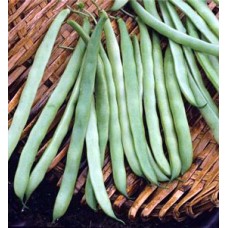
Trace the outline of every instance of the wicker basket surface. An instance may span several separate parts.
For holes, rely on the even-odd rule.
[[[164,188],[149,185],[132,173],[129,167],[127,167],[128,181],[127,191],[134,199],[126,199],[124,196],[120,195],[113,184],[112,173],[108,149],[106,155],[105,164],[103,170],[105,183],[114,208],[116,212],[127,214],[130,219],[134,219],[139,216],[144,220],[152,219],[154,217],[158,217],[162,220],[173,218],[178,221],[182,221],[188,216],[195,218],[203,212],[211,210],[215,207],[218,207],[219,177],[219,158],[218,147],[208,127],[196,109],[186,103],[186,110],[191,130],[194,152],[194,161],[189,171],[179,179],[172,182],[163,184]],[[8,45],[9,49],[9,64],[8,69],[9,73],[8,86],[9,97],[8,112],[9,119],[8,123],[10,127],[13,114],[16,108],[36,51],[47,29],[57,13],[67,5],[74,6],[75,0],[62,1],[48,0],[43,1],[19,0],[10,0],[9,5],[9,41]],[[54,49],[41,83],[26,126],[24,130],[19,144],[16,150],[20,153],[32,128],[50,95],[55,88],[62,73],[71,55],[71,51],[59,48],[59,44],[74,47],[78,39],[78,35],[74,32],[70,26],[64,24],[61,29],[55,44]],[[57,155],[48,170],[50,179],[53,177],[58,178],[57,184],[59,187],[64,167],[72,126],[72,122],[69,131]],[[66,106],[66,101],[60,109],[47,134],[37,155],[37,160],[41,156],[48,144],[63,113]],[[81,165],[80,172],[75,189],[75,194],[79,192],[83,193],[87,172],[87,165],[84,160]],[[138,34],[138,28],[134,20],[121,12],[117,12],[112,15],[120,15],[126,22],[131,34]],[[218,105],[218,95],[206,78],[202,72],[203,77],[208,89]],[[83,0],[87,9],[97,16],[97,12],[96,7],[90,1]],[[99,0],[98,3],[104,10],[110,8],[112,0]],[[213,2],[209,1],[209,6],[218,18],[219,12],[218,8]],[[81,22],[81,17],[71,13],[70,18]],[[111,22],[118,38],[118,31],[116,22]],[[164,47],[166,44],[166,39],[162,38]],[[83,195],[81,203],[85,203],[85,199]]]

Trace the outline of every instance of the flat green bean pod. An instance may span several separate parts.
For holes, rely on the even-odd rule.
[[[204,70],[206,74],[206,75],[217,91],[219,91],[219,79],[218,75],[216,71],[212,65],[208,57],[208,56],[203,53],[199,52],[195,52],[197,59]],[[194,37],[199,37],[198,33],[197,32],[195,27],[189,19],[187,19],[186,22],[186,27],[189,34]]]
[[[104,160],[105,156],[105,151],[107,144],[109,132],[109,114],[110,116],[109,107],[108,94],[105,75],[104,66],[102,59],[101,59],[99,55],[98,60],[97,70],[96,77],[95,86],[95,90],[96,104],[95,102],[96,110],[97,122],[99,141],[100,155],[100,159],[101,167],[103,167]],[[92,186],[90,178],[90,175],[88,175],[87,178],[85,190],[86,200],[87,204],[94,210],[96,210],[96,199],[94,194],[92,190]]]
[[[143,94],[145,114],[146,114],[146,119],[149,135],[150,144],[156,161],[161,170],[167,175],[171,174],[170,166],[167,160],[163,150],[162,139],[160,130],[159,121],[156,108],[155,83],[154,78],[154,68],[152,54],[152,43],[146,26],[139,18],[137,21],[139,26],[140,34],[140,45],[142,57],[143,69],[144,74],[143,78],[144,94]]]
[[[144,23],[151,27],[159,33],[165,36],[175,42],[192,48],[193,49],[198,51],[205,52],[205,53],[217,56],[219,55],[219,49],[218,45],[208,43],[201,40],[187,35],[174,29],[162,22],[157,19],[145,10],[138,2],[134,0],[130,0],[130,4],[133,9],[135,12],[141,19]]]
[[[30,133],[27,141],[22,151],[16,173],[14,181],[14,189],[16,194],[22,201],[26,190],[29,179],[30,172],[36,156],[38,150],[40,146],[42,141],[46,135],[47,132],[59,109],[63,103],[67,96],[67,95],[74,84],[78,74],[82,61],[83,56],[85,51],[85,44],[81,38],[65,70],[61,77],[60,81],[48,100],[37,121]],[[84,27],[87,33],[89,32],[90,28],[89,20],[85,19]]]
[[[70,144],[67,155],[67,159],[65,168],[60,188],[55,202],[53,214],[53,219],[54,221],[62,216],[66,211],[70,203],[73,194],[79,168],[81,159],[83,146],[87,128],[90,116],[91,104],[92,100],[95,81],[95,77],[98,58],[99,48],[103,27],[107,18],[107,14],[102,10],[101,16],[92,34],[91,38],[88,43],[85,56],[85,64],[83,69],[79,95],[77,104],[75,112],[75,121],[72,132]]]
[[[170,0],[174,5],[181,9],[194,24],[198,29],[211,43],[218,44],[218,39],[216,36],[210,29],[204,20],[184,1],[180,0]],[[203,2],[197,1],[197,8],[200,9],[200,6],[205,4],[201,3]]]
[[[206,104],[197,104],[193,93],[189,83],[187,71],[185,63],[185,60],[183,51],[180,45],[170,40],[169,41],[169,42],[174,62],[175,66],[175,72],[177,77],[178,83],[183,94],[187,101],[192,105],[197,107],[205,105]],[[167,24],[171,27],[174,27],[166,6],[165,2],[161,1],[159,1],[159,5],[162,13],[163,18],[166,24]]]
[[[129,164],[132,168],[133,171],[137,170],[138,174],[142,175],[142,168],[140,165],[140,158],[138,161],[137,151],[134,145],[133,137],[131,132],[128,113],[127,110],[127,104],[125,90],[122,62],[121,59],[119,45],[112,27],[110,20],[107,20],[104,28],[106,40],[107,51],[111,66],[113,79],[115,86],[117,102],[118,108],[121,131],[122,142],[124,151]],[[113,149],[115,150],[115,145],[113,145]],[[120,159],[119,162],[120,164]]]
[[[170,107],[172,114],[174,122],[174,126],[177,134],[178,143],[180,158],[181,158],[182,168],[181,170],[182,174],[186,172],[190,167],[192,163],[193,157],[193,153],[191,136],[189,127],[186,115],[184,104],[182,99],[181,94],[176,78],[175,74],[174,65],[171,52],[170,47],[168,47],[165,53],[164,66],[165,79],[167,92],[169,100]]]
[[[143,157],[145,161],[147,159],[146,155],[147,147],[147,143],[144,129],[143,122],[140,110],[139,93],[134,91],[138,91],[138,81],[134,56],[133,46],[129,35],[127,29],[125,22],[121,19],[122,18],[118,19],[118,23],[120,34],[120,42],[122,59],[123,63],[123,67],[125,86],[127,101],[128,114],[129,116],[131,129],[133,136],[136,151],[144,152]],[[157,184],[157,179],[153,169],[151,169],[151,173],[148,179],[153,183]],[[141,160],[141,157],[138,158]]]
[[[101,157],[99,143],[99,139],[97,125],[96,113],[95,108],[94,99],[92,99],[90,117],[86,134],[87,159],[90,172],[89,173],[90,178],[96,198],[97,199],[100,206],[105,213],[109,216],[113,218],[118,221],[123,222],[123,221],[117,218],[113,212],[111,203],[107,193],[106,190],[103,180],[103,176],[101,164]]]
[[[203,82],[202,77],[197,65],[195,57],[193,52],[190,48],[183,46],[183,49],[187,63],[190,69],[192,75],[196,83],[203,94],[208,104],[218,117],[218,109],[212,98],[210,94],[206,88]],[[186,33],[186,30],[181,21],[178,14],[175,9],[173,5],[166,1],[167,7],[173,22],[174,23],[176,28],[181,31],[185,33]],[[216,58],[218,58],[214,56],[212,56],[210,57]]]
[[[216,114],[209,105],[205,105],[207,106],[201,108],[200,111],[201,114],[207,123],[213,133],[215,139],[218,144],[219,142],[219,119],[216,115]],[[190,83],[192,87],[193,91],[196,95],[197,99],[203,99],[202,95],[200,93],[199,94],[197,89],[195,89],[195,83],[193,83],[193,78],[194,77],[190,76]],[[191,74],[189,69],[189,75]]]
[[[219,24],[218,20],[209,7],[203,2],[196,0],[187,0],[187,4],[188,2],[199,14],[205,21],[209,26],[213,32],[214,32],[217,37],[219,36]]]
[[[163,59],[160,41],[159,36],[155,31],[152,35],[153,45],[153,51],[152,49],[154,65],[156,64],[156,67],[154,67],[155,85],[155,89],[160,116],[163,129],[166,146],[169,155],[169,159],[171,170],[171,179],[178,177],[181,171],[181,161],[179,155],[177,138],[175,130],[171,111],[169,105],[168,97],[165,85],[164,70]],[[156,9],[155,0],[149,0],[151,1],[144,0],[144,5],[147,11],[149,12],[157,18],[160,19],[160,17]],[[160,181],[158,174],[156,173]],[[155,167],[155,164],[152,165]]]
[[[28,184],[26,190],[26,201],[29,201],[28,200],[35,189],[36,189],[43,179],[52,161],[56,155],[61,144],[68,131],[69,126],[73,116],[76,105],[77,100],[79,93],[81,79],[82,71],[82,67],[81,69],[74,87],[66,108],[59,124],[52,138],[50,143],[46,149],[38,162],[35,167],[32,171],[29,178]],[[84,65],[84,61],[83,60],[82,65]]]
[[[35,55],[33,64],[29,73],[25,86],[23,90],[16,110],[14,114],[12,122],[8,132],[8,159],[10,158],[14,150],[17,145],[22,133],[23,129],[25,126],[29,116],[31,108],[33,103],[41,80],[45,69],[51,54],[55,41],[61,26],[63,22],[70,13],[70,9],[63,9],[57,16],[52,23],[47,32]]]

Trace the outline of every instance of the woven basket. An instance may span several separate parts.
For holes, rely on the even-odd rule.
[[[209,129],[197,110],[186,103],[186,110],[191,130],[194,152],[194,161],[189,171],[179,179],[172,182],[162,184],[166,188],[159,188],[155,186],[150,186],[141,179],[135,176],[127,165],[128,183],[127,189],[128,193],[133,199],[127,199],[118,192],[113,184],[112,173],[108,149],[106,155],[105,164],[103,170],[105,183],[114,208],[117,213],[127,214],[130,220],[140,216],[144,220],[154,219],[152,217],[158,217],[162,220],[173,218],[178,221],[182,221],[188,216],[194,218],[206,211],[209,211],[218,206],[219,180],[219,158],[218,147]],[[74,0],[65,0],[61,1],[51,0],[9,0],[9,64],[8,68],[9,74],[8,86],[9,98],[8,110],[9,116],[9,127],[16,108],[36,51],[44,35],[57,13],[68,5],[73,6]],[[63,71],[71,55],[71,51],[59,48],[59,44],[74,47],[78,39],[78,35],[74,32],[70,26],[64,23],[59,34],[53,51],[38,91],[26,126],[24,130],[19,144],[16,149],[19,154],[25,143],[31,129],[35,123],[47,100],[56,86]],[[64,169],[65,159],[68,147],[72,123],[68,134],[62,145],[58,154],[49,168],[49,177],[53,184],[60,185],[61,177]],[[58,112],[37,155],[37,160],[41,156],[44,150],[47,146],[60,119],[66,106],[66,101]],[[81,165],[80,171],[75,190],[75,194],[79,192],[83,193],[87,172],[87,167],[85,158]],[[133,19],[119,12],[113,14],[118,15],[124,18],[131,34],[138,33],[137,25]],[[218,95],[205,77],[202,72],[207,87],[217,104],[218,102]],[[98,3],[103,9],[108,9],[112,4],[112,0],[99,0]],[[91,12],[97,14],[96,7],[88,0],[84,0],[87,9]],[[218,9],[214,3],[209,1],[209,6],[214,13],[218,16]],[[81,17],[71,13],[70,18],[81,22]],[[114,20],[112,24],[118,37],[117,24]],[[85,202],[84,196],[81,202]]]

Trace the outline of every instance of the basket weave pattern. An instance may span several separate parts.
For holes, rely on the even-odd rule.
[[[219,149],[208,127],[196,109],[186,103],[186,110],[191,130],[194,152],[194,161],[189,171],[179,179],[169,183],[163,183],[164,188],[149,185],[143,180],[135,176],[127,165],[128,183],[127,192],[134,199],[127,199],[118,193],[113,183],[111,166],[109,154],[107,149],[105,164],[103,170],[106,187],[116,212],[128,214],[129,219],[133,219],[139,216],[144,220],[152,219],[154,217],[158,217],[162,220],[173,218],[178,221],[182,221],[188,216],[194,218],[205,211],[208,211],[218,206],[219,184]],[[60,1],[52,0],[38,1],[24,0],[9,0],[9,41],[8,45],[9,51],[9,63],[8,67],[9,75],[8,83],[9,101],[8,106],[9,126],[10,126],[13,114],[16,108],[36,51],[44,35],[57,13],[67,5],[74,6],[75,0],[66,0]],[[20,153],[25,143],[31,129],[34,125],[50,95],[56,86],[63,71],[71,55],[71,51],[59,48],[60,44],[66,46],[74,47],[78,39],[78,35],[74,32],[70,26],[64,24],[61,29],[56,41],[53,51],[41,83],[26,126],[24,130],[19,144],[16,150]],[[53,161],[48,172],[59,179],[57,185],[60,185],[72,128],[72,122],[68,134],[61,146],[59,153]],[[66,106],[66,101],[60,109],[47,134],[37,155],[37,160],[41,156],[47,146],[62,115]],[[87,174],[87,166],[84,160],[81,165],[80,171],[75,190],[75,194],[79,192],[83,193]],[[138,28],[134,20],[131,18],[119,12],[117,14],[124,18],[131,34],[138,34]],[[204,78],[207,87],[214,99],[218,104],[218,96],[210,83]],[[104,10],[110,8],[112,0],[99,0],[98,3]],[[89,1],[84,0],[86,8],[91,12],[97,14],[96,7]],[[218,17],[219,14],[218,9],[214,3],[210,1],[209,6]],[[71,13],[70,18],[82,22],[81,17]],[[114,20],[112,24],[118,37],[118,31],[117,24]],[[85,202],[84,195],[81,203]]]

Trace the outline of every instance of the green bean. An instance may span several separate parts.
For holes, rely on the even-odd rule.
[[[170,166],[164,154],[162,143],[162,139],[160,131],[158,115],[157,116],[156,105],[155,89],[154,76],[154,68],[152,54],[152,43],[146,25],[139,19],[137,19],[139,27],[140,33],[140,45],[142,57],[143,69],[144,74],[143,79],[144,92],[143,96],[144,100],[144,107],[146,116],[146,120],[148,128],[150,144],[156,161],[161,170],[167,175],[171,174]]]
[[[113,77],[112,69],[111,64],[105,51],[103,47],[102,47],[100,52],[102,60],[103,60],[105,68],[106,81],[107,81],[109,97],[110,111],[110,129],[109,133],[110,137],[109,141],[110,143],[110,151],[123,151],[123,147],[121,139],[121,129],[120,122],[118,114],[118,108],[117,99],[114,80]],[[127,158],[129,163],[129,165],[134,173],[139,176],[143,176],[136,154],[134,153],[133,155],[129,154]],[[118,163],[117,162],[117,167],[119,167]],[[123,154],[123,152],[120,153]]]
[[[165,54],[164,66],[165,80],[170,107],[174,122],[174,126],[176,130],[178,140],[179,152],[182,164],[182,174],[186,172],[190,167],[192,163],[193,155],[191,136],[189,128],[185,110],[179,87],[177,82],[176,79],[173,60],[172,57],[170,47],[168,47]]]
[[[211,42],[211,43],[218,44],[218,39],[216,36],[210,29],[206,23],[191,7],[185,2],[181,0],[170,0],[174,5],[181,9],[194,24],[198,29],[207,39],[207,40]],[[201,7],[200,6],[200,1],[197,1],[197,8]],[[202,4],[203,6],[203,3]]]
[[[116,11],[122,8],[129,0],[114,0],[114,2],[110,10],[112,11]]]
[[[219,120],[216,114],[211,108],[209,105],[205,105],[207,106],[201,108],[200,111],[201,114],[207,123],[213,133],[215,139],[219,144]],[[193,83],[193,77],[190,75],[190,85],[191,85],[193,90],[196,95],[197,99],[202,99],[202,95],[198,93],[198,90],[194,90],[196,89],[194,87],[195,83]],[[189,69],[189,75],[190,73],[191,75],[190,71]]]
[[[100,165],[101,157],[98,136],[97,121],[94,100],[93,98],[92,100],[90,116],[90,117],[86,134],[87,159],[89,168],[92,172],[89,172],[90,179],[97,199],[100,206],[105,213],[116,220],[122,222],[122,220],[119,220],[115,215],[112,209],[112,206],[107,193],[105,187],[103,180],[103,176],[101,164]]]
[[[187,101],[194,106],[198,107],[199,106],[203,104],[197,104],[193,93],[189,84],[188,76],[186,67],[185,62],[184,54],[182,49],[180,45],[170,40],[169,41],[169,42],[175,66],[175,73],[177,77],[178,83],[183,94]],[[173,27],[173,23],[171,19],[164,1],[159,1],[159,5],[161,10],[164,21],[167,24],[171,27]]]
[[[95,102],[96,109],[97,123],[98,127],[99,139],[100,157],[101,167],[103,167],[103,164],[105,155],[105,151],[108,139],[109,131],[109,105],[107,88],[104,69],[104,65],[99,55],[98,60],[97,71],[95,85],[95,90],[96,104]],[[91,191],[92,187],[91,181],[90,179],[90,175],[88,175],[87,178],[85,190],[86,200],[87,204],[94,210],[96,209],[96,200],[93,191]]]
[[[219,36],[219,23],[217,18],[216,17],[205,3],[200,1],[194,0],[187,0],[187,4],[188,2],[196,11],[205,21],[217,37]],[[198,21],[197,22],[198,24]]]
[[[157,33],[153,32],[152,36],[153,48],[153,56],[154,66],[156,63],[156,67],[154,67],[155,85],[155,90],[157,99],[158,107],[161,119],[161,123],[163,128],[165,141],[167,149],[169,156],[170,165],[171,169],[171,179],[178,177],[181,171],[181,161],[179,155],[177,138],[173,122],[172,115],[170,110],[168,98],[167,93],[165,86],[164,70],[162,52],[159,37]],[[144,0],[145,9],[159,20],[161,20],[156,8],[155,0],[148,1]]]
[[[110,116],[109,104],[107,88],[107,85],[105,77],[104,65],[99,55],[98,59],[97,74],[95,82],[95,96],[96,100],[95,104],[96,110],[98,129],[99,137],[99,143],[101,154],[101,158],[102,164],[105,156],[105,152],[107,144],[109,132],[109,114]]]
[[[139,43],[138,39],[136,35],[133,35],[132,40],[134,52],[135,61],[136,65],[136,69],[138,80],[139,93],[140,105],[140,110],[142,114],[143,112],[143,94],[143,69],[141,55]]]
[[[47,103],[41,113],[36,123],[30,132],[29,137],[22,151],[21,155],[17,169],[14,181],[14,187],[16,195],[22,200],[24,196],[29,179],[29,175],[39,147],[47,132],[51,124],[55,117],[58,110],[63,103],[67,95],[74,84],[78,74],[81,64],[83,55],[85,51],[85,44],[82,39],[79,41],[77,46],[57,86],[51,95]],[[88,34],[90,28],[89,21],[85,20],[84,26]]]
[[[202,77],[197,65],[193,51],[189,48],[184,46],[182,46],[185,56],[187,62],[194,79],[206,100],[208,104],[218,117],[218,109],[216,105],[210,95],[203,82]],[[167,7],[173,22],[178,30],[183,32],[186,33],[186,30],[181,21],[173,5],[166,1]],[[213,58],[216,58],[214,55]]]
[[[83,69],[79,95],[77,104],[75,112],[75,120],[71,137],[70,145],[68,150],[66,164],[60,188],[55,202],[53,214],[53,220],[60,218],[66,211],[70,203],[73,194],[81,159],[83,146],[90,115],[90,111],[94,87],[96,70],[98,58],[99,45],[104,24],[107,19],[107,14],[102,10],[101,16],[94,30],[87,46],[85,60],[85,65]]]
[[[206,75],[217,91],[219,90],[219,81],[218,76],[215,70],[211,64],[209,58],[208,60],[208,56],[203,53],[197,52],[195,52],[197,59],[204,71],[205,71]],[[194,25],[187,19],[186,22],[186,27],[189,34],[194,37],[199,37],[199,36]]]
[[[138,152],[134,146],[134,143],[130,128],[129,117],[127,111],[127,107],[124,82],[123,73],[123,69],[120,54],[119,46],[114,32],[111,23],[108,19],[104,27],[106,39],[106,43],[108,55],[111,64],[112,74],[115,86],[118,109],[121,130],[121,134],[124,151],[129,164],[132,168],[134,165],[134,171],[136,168],[141,176],[141,169],[143,172],[143,167],[141,166],[140,159],[138,161]],[[115,150],[115,145],[113,145],[113,149]],[[120,158],[118,162],[120,164]]]
[[[26,201],[29,201],[28,200],[35,189],[36,189],[43,179],[52,161],[56,155],[61,144],[68,131],[69,126],[73,116],[77,100],[79,93],[81,79],[82,71],[82,67],[81,69],[69,100],[68,103],[61,120],[52,138],[50,143],[44,152],[42,156],[31,173],[27,186],[26,191]],[[84,64],[84,58],[82,64],[83,66]]]
[[[134,57],[133,47],[125,22],[121,18],[117,20],[119,28],[120,34],[120,42],[123,65],[124,78],[125,86],[127,101],[127,106],[131,129],[133,136],[134,143],[136,150],[142,153],[147,151],[147,145],[145,133],[143,124],[143,120],[141,115],[140,108],[139,95],[137,91],[138,89],[138,82]],[[151,171],[148,179],[153,183],[157,185],[157,178],[151,165]],[[144,161],[141,160],[141,157],[138,158],[142,161],[145,167],[145,162],[149,158],[143,154]],[[147,178],[146,174],[145,175]]]
[[[69,15],[70,11],[69,9],[63,9],[57,16],[52,23],[45,36],[35,55],[33,64],[29,73],[25,86],[23,90],[16,110],[14,114],[13,118],[8,134],[8,158],[9,160],[14,150],[17,145],[23,130],[25,126],[29,116],[31,108],[33,103],[41,80],[45,69],[51,54],[55,41],[61,26],[66,17]]]
[[[122,160],[123,152],[123,151],[121,139],[121,134],[119,126],[118,111],[118,106],[116,106],[117,102],[116,101],[116,96],[114,84],[112,85],[113,78],[112,77],[112,69],[110,65],[110,63],[102,45],[100,43],[100,54],[104,63],[105,74],[107,78],[108,91],[109,95],[109,99],[111,99],[109,103],[110,105],[110,133],[109,131],[110,139],[110,148],[111,155],[112,157],[112,153],[115,158],[117,156],[121,158],[121,163],[118,164],[114,163],[112,164],[113,168],[114,181],[117,186],[118,186],[117,189],[126,189],[122,187],[121,186],[123,182],[124,184],[124,176],[126,177],[124,162],[124,157]],[[137,175],[142,175],[140,169],[137,159],[135,155],[129,153],[127,157],[128,160],[131,168]],[[89,37],[85,34],[81,26],[74,22],[74,23],[70,21],[68,23],[77,31],[84,40],[84,41],[88,41]],[[120,187],[119,186],[120,183]]]
[[[153,16],[148,13],[138,2],[134,0],[130,0],[130,2],[131,6],[136,13],[141,19],[144,23],[151,27],[159,33],[167,37],[173,41],[180,44],[190,47],[195,50],[203,52],[217,56],[219,55],[219,49],[218,45],[208,43],[192,37],[182,33],[174,29],[162,22],[157,19]]]

